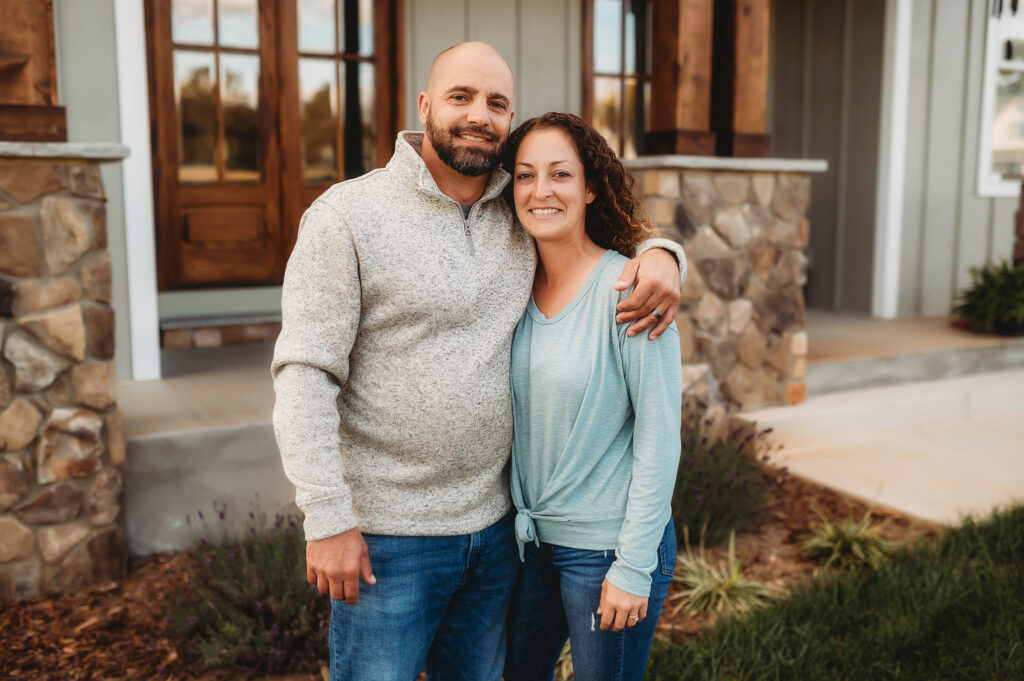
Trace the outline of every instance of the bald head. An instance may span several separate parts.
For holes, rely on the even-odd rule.
[[[471,72],[483,72],[493,79],[506,81],[510,98],[514,87],[514,77],[511,69],[498,51],[488,44],[481,42],[464,42],[445,49],[435,57],[428,76],[427,93],[435,94],[442,82],[446,83],[453,77],[458,79],[461,74],[467,75]]]

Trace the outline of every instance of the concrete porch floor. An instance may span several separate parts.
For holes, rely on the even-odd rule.
[[[812,311],[808,314],[810,398],[803,405],[762,410],[751,414],[762,425],[775,427],[776,438],[785,448],[780,460],[795,472],[822,483],[930,520],[952,522],[964,511],[984,512],[1024,494],[1024,339],[983,338],[950,327],[942,320],[880,321]],[[185,521],[185,514],[209,507],[214,500],[230,504],[228,528],[243,531],[248,510],[258,497],[260,508],[271,515],[290,505],[295,492],[283,475],[271,424],[274,395],[269,374],[272,344],[164,351],[162,381],[120,381],[118,399],[124,415],[128,450],[126,465],[126,532],[130,549],[136,556],[193,544],[197,534]],[[862,382],[852,391],[844,384],[852,376]],[[882,388],[880,384],[909,381],[907,385]]]

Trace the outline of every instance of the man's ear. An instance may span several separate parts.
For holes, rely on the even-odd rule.
[[[429,97],[427,92],[421,91],[418,96],[417,102],[418,116],[421,124],[426,124],[427,116],[429,109]]]

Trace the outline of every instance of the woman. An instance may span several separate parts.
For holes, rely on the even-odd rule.
[[[681,373],[679,335],[674,327],[654,341],[628,334],[614,319],[617,303],[627,295],[613,290],[619,271],[651,228],[631,193],[632,180],[601,135],[574,115],[550,113],[526,122],[509,137],[506,165],[511,174],[516,216],[536,243],[539,259],[531,300],[515,332],[510,363],[515,424],[511,481],[522,567],[511,606],[506,681],[549,681],[566,638],[570,638],[576,680],[641,679],[655,628],[674,568],[675,538],[669,513],[680,448]]]

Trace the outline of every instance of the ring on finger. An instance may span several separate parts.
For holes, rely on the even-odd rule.
[[[638,622],[640,618],[638,615],[631,615],[627,618],[634,623]]]
[[[662,312],[661,314],[657,309],[654,309],[650,314],[654,316],[659,322],[662,320],[663,316]]]

